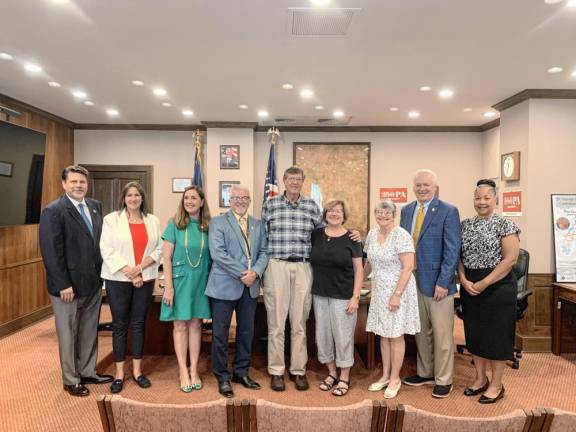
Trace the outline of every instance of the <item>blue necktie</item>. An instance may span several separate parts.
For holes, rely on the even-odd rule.
[[[77,205],[82,218],[88,229],[91,235],[93,236],[93,230],[92,223],[88,216],[85,214],[84,209],[84,205],[85,204],[81,203]]]

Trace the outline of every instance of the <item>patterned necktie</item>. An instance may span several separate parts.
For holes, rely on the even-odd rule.
[[[245,216],[243,216],[239,218],[239,224],[242,231],[246,240],[248,237],[247,220]]]
[[[420,234],[422,226],[424,219],[424,205],[421,204],[418,209],[418,211],[412,235],[414,242],[415,246],[417,244]]]
[[[88,229],[91,235],[93,236],[93,228],[92,223],[88,216],[85,214],[84,209],[85,205],[83,203],[79,203],[81,204],[78,204],[78,209],[82,218]]]

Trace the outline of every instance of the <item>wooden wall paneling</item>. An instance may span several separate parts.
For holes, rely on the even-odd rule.
[[[19,225],[21,226],[0,227],[0,337],[32,323],[51,313],[51,307],[45,283],[45,275],[38,240],[38,225]],[[44,133],[46,137],[44,176],[42,203],[43,207],[62,193],[60,177],[63,168],[74,163],[74,144],[72,123],[0,94],[0,103],[21,112],[21,116],[11,116],[8,121],[13,124],[26,127]],[[0,120],[8,120],[4,114],[0,114]]]
[[[545,352],[551,351],[552,337],[551,333],[552,319],[552,306],[553,298],[552,283],[554,279],[554,275],[550,274],[529,274],[528,279],[528,287],[533,293],[528,299],[529,305],[524,318],[517,323],[516,341],[518,346],[524,351]]]

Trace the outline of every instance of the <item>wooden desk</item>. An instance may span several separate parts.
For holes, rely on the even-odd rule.
[[[553,283],[553,303],[552,342],[552,352],[557,355],[561,355],[563,342],[562,339],[568,335],[563,334],[563,328],[570,331],[574,329],[573,325],[567,326],[563,326],[562,324],[568,317],[566,313],[562,313],[568,306],[566,303],[576,305],[576,283]],[[574,320],[574,315],[570,314],[569,316]]]

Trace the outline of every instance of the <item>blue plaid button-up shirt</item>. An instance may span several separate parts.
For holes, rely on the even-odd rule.
[[[262,219],[268,235],[268,255],[272,258],[282,259],[291,258],[309,258],[311,247],[311,234],[314,229],[323,226],[322,214],[317,204],[311,199],[300,195],[297,201],[292,204],[284,194],[267,200],[263,205],[262,212]]]

